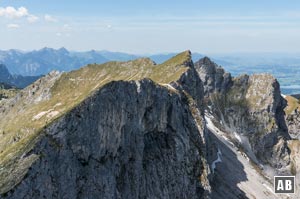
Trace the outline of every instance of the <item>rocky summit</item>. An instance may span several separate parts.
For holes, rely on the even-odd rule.
[[[102,64],[90,64],[78,70],[65,73],[53,71],[14,95],[0,102],[0,198],[18,199],[23,198],[33,199],[46,198],[154,198],[217,198],[286,198],[287,194],[273,195],[270,181],[275,174],[296,174],[300,144],[295,140],[291,140],[285,118],[286,100],[281,96],[278,81],[271,76],[264,74],[233,77],[219,66],[206,57],[193,64],[190,51],[185,51],[161,64],[156,64],[146,57],[126,62],[109,62]]]

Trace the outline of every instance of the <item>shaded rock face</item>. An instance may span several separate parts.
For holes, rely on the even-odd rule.
[[[202,150],[203,146],[201,135],[191,112],[185,96],[179,93],[167,89],[156,84],[149,80],[142,80],[138,82],[112,82],[102,88],[61,119],[45,129],[44,136],[30,153],[39,155],[39,159],[33,164],[23,181],[11,191],[5,194],[5,198],[150,198],[204,198],[206,193],[203,181],[206,177],[205,170],[205,158]]]
[[[190,68],[180,77],[180,79],[175,82],[172,83],[172,86],[179,90],[185,91],[195,100],[197,104],[197,108],[201,109],[201,113],[204,113],[203,108],[204,90],[203,83],[200,78],[198,74],[192,61],[191,59],[188,63],[186,63],[184,64]]]
[[[218,92],[222,93],[226,92],[229,87],[231,86],[232,82],[232,78],[230,73],[225,72],[225,70],[213,62],[207,57],[205,57],[196,62],[195,64],[195,68],[197,71],[204,85],[204,93],[206,97],[208,97],[210,93]]]
[[[284,119],[284,109],[286,105],[285,100],[281,97],[279,84],[275,78],[270,75],[265,74],[255,75],[242,75],[235,78],[231,78],[230,74],[226,73],[206,57],[195,64],[197,71],[203,82],[206,96],[210,96],[210,102],[207,103],[211,105],[213,113],[218,117],[222,124],[228,132],[234,134],[234,132],[244,137],[246,141],[240,143],[253,159],[265,164],[269,164],[277,168],[283,168],[290,163],[288,146],[286,141],[290,139]],[[218,73],[217,71],[223,71]]]

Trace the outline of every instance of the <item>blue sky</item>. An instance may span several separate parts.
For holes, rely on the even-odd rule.
[[[273,0],[253,0],[249,1],[235,0],[196,0],[184,1],[154,0],[150,1],[142,0],[112,0],[108,1],[96,0],[82,1],[76,0],[0,0],[0,49],[20,49],[27,50],[38,49],[46,46],[56,48],[64,46],[69,49],[83,51],[89,49],[119,51],[134,53],[149,53],[181,51],[186,49],[190,49],[195,52],[206,53],[265,52],[300,52],[300,1],[292,0],[285,1]]]

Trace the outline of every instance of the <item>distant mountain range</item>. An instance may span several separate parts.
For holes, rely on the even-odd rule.
[[[66,72],[80,68],[88,64],[95,63],[99,64],[111,61],[127,61],[136,59],[142,57],[148,57],[158,64],[162,63],[178,53],[162,53],[150,55],[137,55],[119,52],[101,51],[97,51],[93,50],[84,52],[80,52],[70,51],[65,48],[56,49],[50,48],[43,48],[43,49],[26,52],[18,50],[14,50],[0,51],[0,64],[3,63],[11,74],[15,74],[13,79],[20,78],[24,81],[29,79],[27,78],[23,79],[17,75],[28,76],[35,76],[44,75],[54,70],[62,71],[66,71]],[[269,73],[275,76],[280,82],[283,93],[287,94],[300,93],[299,84],[300,86],[300,55],[296,54],[264,53],[233,53],[231,54],[216,54],[211,56],[213,61],[222,66],[234,76],[237,76],[241,74]],[[194,63],[205,56],[203,54],[197,53],[193,53],[192,56]],[[20,86],[19,81],[14,81],[14,85]],[[27,85],[22,82],[21,86]]]
[[[81,67],[91,63],[96,63],[101,64],[110,61],[127,61],[139,58],[145,56],[139,55],[134,55],[125,53],[105,51],[97,51],[93,50],[85,52],[77,52],[69,51],[64,48],[57,49],[47,48],[41,49],[28,52],[24,52],[19,50],[0,51],[0,63],[5,64],[11,73],[20,75],[29,76],[43,75],[48,73],[53,70],[66,71],[70,71]],[[177,53],[171,53],[169,54],[160,54],[149,56],[152,60],[159,64],[173,57]],[[199,59],[203,57],[201,54],[195,53],[193,58]]]
[[[0,64],[0,82],[1,88],[7,89],[12,87],[23,88],[27,86],[42,76],[30,76],[14,75],[10,74],[10,73],[4,64]]]
[[[97,51],[93,50],[84,52],[80,52],[70,51],[65,48],[56,49],[50,48],[43,48],[43,49],[26,52],[25,51],[15,50],[0,51],[0,62],[6,65],[11,74],[16,74],[26,76],[33,76],[46,74],[53,70],[66,71],[74,70],[91,63],[104,63],[110,61],[127,61],[136,59],[142,57],[148,57],[158,64],[162,63],[177,54],[176,52],[172,53],[163,53],[151,55],[137,55],[119,52],[101,51]],[[221,65],[227,70],[231,71],[233,75],[238,75],[242,73],[270,72],[271,73],[278,69],[282,72],[286,72],[288,70],[293,70],[293,74],[297,69],[297,73],[300,63],[300,55],[263,53],[259,54],[251,53],[237,53],[235,54],[226,54],[212,55],[212,60]],[[192,53],[193,61],[197,61],[205,56],[198,53]]]
[[[39,75],[46,74],[53,70],[68,71],[78,68],[89,63],[101,63],[110,61],[94,51],[83,53],[72,53],[67,50],[63,48],[57,50],[50,48],[45,48],[35,51],[27,52],[17,51],[19,50],[0,51],[0,62],[4,63],[12,74],[17,74],[27,76],[34,76]]]

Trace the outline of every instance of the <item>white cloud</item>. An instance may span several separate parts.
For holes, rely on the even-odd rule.
[[[20,25],[16,24],[9,24],[8,23],[7,28],[12,29],[16,29],[20,28]]]
[[[50,22],[57,22],[58,20],[57,19],[50,15],[46,14],[44,17],[45,21]]]
[[[30,23],[34,23],[40,19],[38,17],[33,15],[29,15],[27,18],[27,21]]]
[[[63,29],[65,31],[69,31],[73,28],[68,24],[64,24]]]
[[[0,17],[4,17],[13,19],[18,18],[26,17],[29,16],[29,12],[28,12],[27,8],[23,7],[21,7],[17,9],[13,7],[9,6],[5,8],[4,7],[0,7]]]
[[[15,8],[11,6],[7,6],[9,7],[0,7],[0,17],[4,17],[9,19],[13,19],[26,18],[29,23],[33,23],[37,21],[38,19],[38,17],[29,13],[28,9],[24,7]]]

